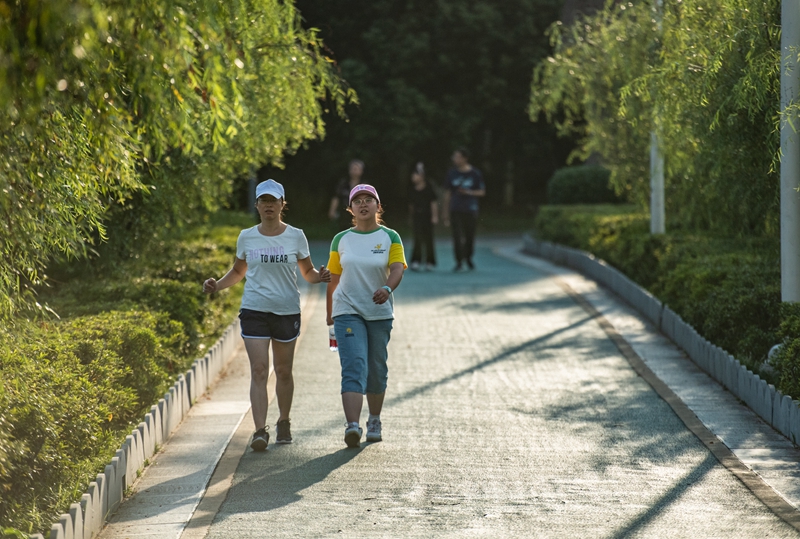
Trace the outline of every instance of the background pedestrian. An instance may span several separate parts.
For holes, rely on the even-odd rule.
[[[420,161],[411,176],[411,187],[408,194],[409,206],[413,235],[413,246],[410,269],[417,270],[423,268],[427,270],[433,270],[436,264],[434,238],[434,228],[438,221],[438,202],[436,194],[431,184],[426,181],[424,165]]]
[[[352,188],[361,182],[365,166],[363,161],[356,159],[350,161],[348,168],[348,177],[342,179],[338,182],[329,206],[328,216],[331,221],[335,223],[337,232],[350,227],[353,215],[348,211],[349,201],[349,195]]]
[[[453,271],[461,271],[464,261],[469,269],[474,269],[474,264],[472,258],[474,251],[474,244],[479,208],[479,198],[485,196],[485,186],[482,173],[470,164],[468,151],[462,147],[453,152],[451,157],[454,167],[448,171],[445,183],[444,215],[443,219],[445,226],[452,226],[452,232],[456,265]]]

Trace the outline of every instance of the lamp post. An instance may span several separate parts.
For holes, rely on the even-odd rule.
[[[255,207],[256,203],[256,199],[255,195],[257,182],[257,172],[255,169],[251,169],[247,179],[248,197],[248,211],[253,217],[257,217],[258,213]]]
[[[650,201],[651,220],[650,227],[651,234],[661,234],[665,233],[665,207],[664,184],[664,158],[660,142],[660,138],[657,131],[658,127],[655,125],[651,133],[650,156],[650,186],[651,190]],[[656,0],[655,9],[655,16],[659,34],[661,30],[661,22],[662,0]],[[655,111],[654,118],[658,115]],[[654,62],[656,57],[654,54]]]
[[[797,190],[800,186],[800,118],[796,109],[787,113],[787,108],[800,103],[800,72],[798,62],[800,51],[800,0],[782,0],[781,70],[781,146],[780,187],[781,231],[781,286],[782,302],[800,302],[800,194]]]
[[[651,224],[650,228],[651,234],[661,234],[665,233],[665,212],[664,189],[664,157],[661,149],[658,135],[655,129],[651,133],[650,162],[650,183],[651,191],[650,198]]]

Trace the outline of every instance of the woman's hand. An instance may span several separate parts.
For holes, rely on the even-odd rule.
[[[207,294],[213,293],[217,291],[217,282],[214,278],[210,278],[203,282],[203,292]]]
[[[390,293],[384,288],[380,288],[375,291],[372,298],[374,303],[380,305],[385,303],[390,297]]]
[[[320,282],[324,282],[327,283],[331,281],[331,274],[329,270],[323,265],[321,265],[319,271],[319,278]]]
[[[218,281],[212,277],[203,282],[203,293],[210,294],[224,290],[238,283],[245,277],[247,270],[247,264],[245,260],[235,257],[233,267]]]

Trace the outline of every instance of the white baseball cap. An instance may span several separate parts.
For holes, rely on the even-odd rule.
[[[281,199],[285,198],[284,189],[281,184],[271,179],[269,179],[258,184],[256,188],[256,200],[263,195],[271,195],[277,199]]]

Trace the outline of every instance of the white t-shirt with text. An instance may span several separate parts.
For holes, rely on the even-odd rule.
[[[236,256],[247,263],[246,280],[241,304],[241,308],[281,315],[300,314],[300,294],[297,284],[297,261],[309,257],[309,249],[307,240],[302,230],[287,225],[286,231],[276,236],[266,236],[260,233],[257,226],[242,230],[237,241]]]

